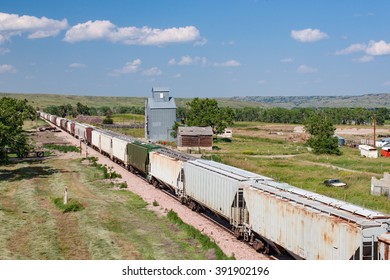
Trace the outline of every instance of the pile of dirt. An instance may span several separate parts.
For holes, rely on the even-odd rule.
[[[86,123],[94,125],[101,124],[103,123],[103,117],[97,116],[88,116],[80,115],[73,119],[77,122],[82,123]]]

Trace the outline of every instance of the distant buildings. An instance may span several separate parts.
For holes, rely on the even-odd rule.
[[[176,106],[174,98],[169,97],[169,89],[165,88],[152,88],[152,97],[146,99],[145,104],[145,138],[148,140],[153,142],[158,141],[175,141],[175,138],[171,137],[172,128],[176,120]]]

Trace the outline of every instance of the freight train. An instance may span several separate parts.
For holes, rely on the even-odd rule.
[[[271,252],[282,255],[287,254],[296,259],[326,260],[375,259],[389,259],[390,235],[390,215],[377,212],[276,181],[271,178],[213,161],[196,158],[190,155],[153,144],[143,142],[137,139],[38,111],[40,117],[48,121],[77,138],[133,173],[140,175],[155,187],[165,189],[176,196],[176,198],[193,210],[210,212],[229,225],[234,235],[253,246],[257,251],[265,253]]]

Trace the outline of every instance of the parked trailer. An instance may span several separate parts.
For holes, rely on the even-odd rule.
[[[378,259],[377,248],[378,236],[389,230],[390,216],[363,208],[341,201],[293,187],[287,184],[278,182],[252,182],[243,186],[243,201],[244,199],[243,215],[248,228],[274,247],[281,247],[288,251],[294,258],[309,259],[345,260],[352,259]]]
[[[231,220],[231,224],[236,227],[242,227],[237,217],[231,215],[232,208],[232,204],[237,198],[239,187],[241,183],[250,180],[257,180],[261,181],[266,180],[272,180],[271,178],[263,176],[237,168],[220,163],[201,159],[198,159],[194,161],[188,161],[184,163],[184,177],[185,175],[184,190],[185,195],[184,199],[189,200],[193,209],[199,204],[203,207],[205,207],[212,211],[218,215],[224,217],[227,221]]]
[[[154,150],[162,148],[159,146],[147,143],[143,143],[138,141],[134,141],[129,143],[127,147],[127,163],[130,171],[132,172],[141,173],[145,177],[148,175],[150,170],[149,165],[150,162],[149,157],[149,153]]]
[[[148,175],[148,181],[156,187],[161,186],[169,189],[182,198],[183,193],[178,191],[183,189],[184,172],[182,172],[183,167],[183,163],[189,160],[195,160],[196,158],[182,153],[167,149],[161,149],[150,152],[149,156],[150,162],[150,172]]]

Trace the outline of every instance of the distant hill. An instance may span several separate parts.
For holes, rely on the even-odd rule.
[[[297,108],[310,107],[310,108],[333,107],[346,107],[355,108],[359,107],[364,108],[374,108],[383,107],[390,108],[390,93],[383,93],[379,94],[369,94],[353,96],[272,96],[254,96],[236,97],[230,98],[230,100],[251,102],[255,103],[265,104],[272,107]]]
[[[75,106],[78,102],[89,107],[97,107],[95,108],[106,106],[113,108],[114,107],[124,106],[128,107],[130,106],[141,107],[145,105],[145,99],[150,96],[140,97],[132,97],[100,96],[81,96],[73,95],[51,94],[33,94],[11,93],[0,93],[0,97],[11,97],[19,99],[27,99],[33,107],[41,109],[52,105],[57,106],[69,104]],[[254,106],[259,107],[271,107],[266,104],[249,102],[242,100],[237,100],[226,98],[216,98],[216,99],[221,107],[227,107],[238,108]],[[189,98],[176,98],[175,96],[176,105],[179,106],[184,107],[187,102],[192,100]]]
[[[265,108],[270,107],[297,108],[307,107],[312,108],[318,108],[325,107],[374,108],[383,107],[390,108],[390,93],[383,93],[379,94],[371,94],[352,96],[252,96],[225,98],[215,98],[221,107],[230,107],[234,108],[251,107],[261,107]],[[104,96],[82,96],[54,94],[31,94],[9,93],[0,93],[0,97],[7,96],[20,99],[27,99],[32,106],[37,107],[41,109],[51,105],[56,106],[70,104],[74,106],[79,102],[90,107],[100,107],[107,106],[111,107],[126,106],[134,106],[139,107],[144,106],[146,96],[144,97],[126,97]],[[174,95],[177,106],[184,107],[187,102],[191,101],[191,98],[176,98]]]

